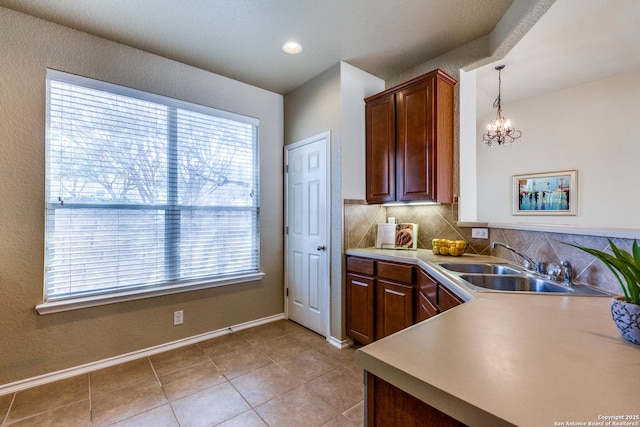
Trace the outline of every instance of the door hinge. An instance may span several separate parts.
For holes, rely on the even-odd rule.
[[[288,226],[285,226],[285,234],[288,235],[288,230],[289,232]]]
[[[289,167],[288,163],[286,166],[285,164],[285,173],[288,173]]]
[[[289,290],[290,289],[286,288],[286,295],[288,298],[289,294]]]

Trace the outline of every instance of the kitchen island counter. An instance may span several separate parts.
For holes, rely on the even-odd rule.
[[[372,374],[469,426],[491,426],[507,425],[528,426],[595,425],[609,421],[604,417],[623,416],[610,425],[640,425],[637,393],[640,388],[640,347],[627,342],[620,335],[611,318],[609,297],[571,296],[477,292],[469,288],[456,290],[467,302],[446,312],[359,349],[355,354],[356,363]],[[349,250],[346,254],[418,264],[445,282],[448,278],[433,266],[439,261],[466,261],[497,258],[465,256],[460,259],[433,255],[430,251],[406,251],[359,249]],[[447,283],[455,288],[459,284]]]

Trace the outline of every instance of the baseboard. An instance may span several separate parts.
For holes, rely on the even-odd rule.
[[[335,347],[339,348],[337,349],[342,349],[347,348],[353,345],[353,340],[349,338],[345,340],[339,340],[331,336],[327,338],[328,342]]]
[[[150,356],[181,347],[221,336],[234,332],[279,320],[284,319],[284,313],[267,317],[221,329],[182,339],[168,343],[156,346],[82,365],[3,385],[0,385],[0,396],[12,393],[37,386],[88,373],[94,371],[141,358]]]

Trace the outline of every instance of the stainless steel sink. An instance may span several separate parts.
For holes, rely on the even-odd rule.
[[[524,276],[488,275],[460,275],[461,279],[465,280],[475,286],[487,289],[502,291],[537,292],[564,293],[574,293],[574,289],[540,278]]]
[[[546,279],[527,275],[486,275],[463,274],[459,277],[476,287],[492,291],[519,292],[552,293],[589,296],[613,296],[611,293],[585,285],[577,284],[573,284],[569,287]]]
[[[570,295],[603,296],[612,296],[613,294],[587,285],[575,284],[568,286],[556,281],[538,275],[518,266],[506,263],[440,262],[439,266],[453,273],[453,275],[464,281],[477,291],[500,292],[517,292],[548,293]]]
[[[480,263],[440,263],[441,266],[446,269],[451,271],[463,273],[484,274],[523,274],[523,271],[504,264]]]

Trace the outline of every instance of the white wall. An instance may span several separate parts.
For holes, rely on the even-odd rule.
[[[385,81],[359,69],[345,62],[341,62],[341,79],[340,83],[341,91],[342,132],[342,199],[364,200],[366,187],[365,146],[365,107],[364,98],[385,90]]]
[[[503,105],[503,113],[524,135],[510,146],[480,147],[477,151],[478,220],[506,223],[562,224],[585,227],[640,228],[640,198],[637,191],[638,163],[640,156],[640,70],[589,83],[533,98]],[[512,216],[511,176],[517,174],[558,171],[559,170],[578,169],[578,216]],[[477,133],[478,145],[488,122],[493,116],[478,118]]]
[[[459,91],[459,128],[460,132],[459,142],[460,146],[459,153],[459,198],[458,219],[462,222],[472,222],[477,220],[477,181],[476,177],[477,163],[476,116],[476,71],[467,72],[460,70],[458,87]]]

